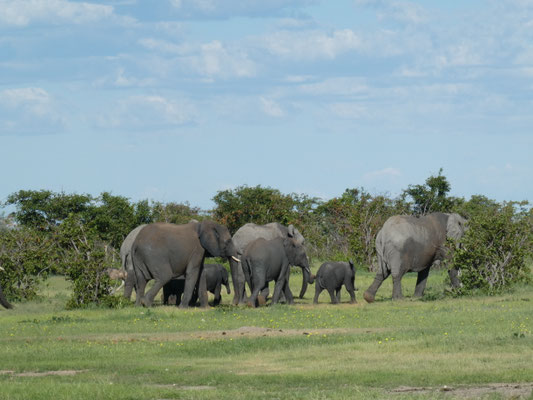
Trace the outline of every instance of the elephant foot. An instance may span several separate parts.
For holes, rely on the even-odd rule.
[[[246,303],[247,307],[254,308],[255,308],[255,304],[254,304],[250,301],[249,301]]]
[[[375,299],[374,295],[367,291],[365,291],[363,296],[366,302],[371,303],[373,303]]]
[[[140,302],[140,304],[144,307],[148,308],[152,306],[152,302],[148,301],[145,297],[143,297]]]
[[[264,296],[260,295],[258,295],[257,299],[258,303],[260,306],[264,306],[266,304],[266,300]]]

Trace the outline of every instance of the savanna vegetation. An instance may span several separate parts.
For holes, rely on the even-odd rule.
[[[497,202],[479,194],[468,199],[449,196],[451,185],[441,171],[421,184],[408,186],[399,197],[371,194],[362,188],[350,188],[334,199],[324,200],[301,194],[284,194],[274,188],[243,186],[215,193],[213,210],[205,210],[186,204],[134,201],[106,192],[99,196],[22,190],[9,196],[4,204],[14,211],[0,220],[0,282],[14,310],[0,311],[0,399],[79,399],[269,398],[335,399],[368,398],[529,398],[533,389],[533,289],[531,285],[533,213],[526,202]],[[180,310],[172,307],[137,308],[113,292],[117,283],[109,280],[105,268],[121,266],[117,252],[124,237],[139,224],[161,221],[179,223],[210,218],[226,225],[232,234],[245,222],[294,224],[305,237],[314,274],[323,260],[355,260],[358,305],[350,305],[344,288],[341,306],[329,305],[329,295],[323,291],[318,307],[311,305],[314,287],[292,307],[284,305],[254,309],[230,306],[232,296],[223,294],[223,304],[217,308]],[[408,274],[404,280],[405,300],[391,302],[392,281],[386,280],[372,305],[362,302],[362,291],[372,282],[375,259],[374,238],[387,218],[396,214],[423,215],[434,211],[456,212],[468,218],[469,228],[460,243],[449,242],[450,256],[447,264],[431,271],[425,295],[419,300],[412,299],[416,275]],[[450,290],[446,269],[452,266],[461,268],[463,288]],[[289,282],[296,293],[301,283],[299,275]]]

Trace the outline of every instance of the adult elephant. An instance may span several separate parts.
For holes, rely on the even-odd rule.
[[[378,260],[378,270],[373,282],[364,294],[365,300],[370,303],[374,301],[376,292],[386,278],[391,274],[393,281],[393,299],[398,299],[402,297],[401,279],[406,272],[417,272],[418,276],[414,296],[423,296],[430,268],[433,263],[442,261],[446,256],[445,242],[447,238],[459,239],[464,235],[466,220],[457,214],[433,213],[428,215],[419,217],[411,216],[393,216],[388,219],[376,236],[376,249]],[[453,282],[455,270],[450,273]]]
[[[180,307],[184,308],[188,307],[194,289],[197,285],[201,306],[207,306],[207,293],[205,276],[202,272],[205,257],[227,257],[231,265],[235,265],[239,261],[236,257],[237,253],[228,229],[224,226],[209,220],[204,221],[178,225],[167,223],[155,223],[147,225],[139,232],[132,246],[133,265],[138,296],[142,304],[148,307],[152,305],[157,292],[169,281],[174,277],[185,275],[185,289]],[[147,281],[152,279],[156,280],[153,286],[145,295],[144,292]]]
[[[294,265],[299,266],[310,275],[308,260],[303,244],[298,244],[294,238],[278,238],[267,240],[260,238],[252,242],[246,247],[242,260],[244,274],[252,292],[248,304],[255,307],[257,299],[261,305],[266,302],[266,298],[259,294],[268,287],[269,282],[273,280],[276,282],[274,292],[271,303],[276,305],[283,291],[288,304],[292,304],[293,298],[289,285],[290,265]]]
[[[0,286],[0,304],[7,309],[10,309],[14,307],[7,301],[7,300],[3,292],[1,285]],[[4,271],[4,268],[0,267],[0,271]]]
[[[263,225],[259,225],[252,223],[248,223],[239,228],[233,236],[233,242],[235,245],[239,258],[241,258],[248,244],[260,238],[267,240],[271,240],[277,238],[292,238],[297,245],[305,245],[305,240],[301,233],[292,224],[287,227],[276,222]],[[232,274],[234,289],[234,295],[233,304],[245,303],[245,278],[241,263],[237,264],[235,274]],[[304,269],[302,286],[299,296],[302,299],[307,289],[308,283],[313,283],[309,269]]]

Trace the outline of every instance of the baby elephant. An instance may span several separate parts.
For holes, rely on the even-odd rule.
[[[208,291],[214,294],[214,306],[220,305],[221,299],[221,287],[222,285],[226,286],[227,292],[229,295],[231,293],[228,278],[228,273],[225,267],[220,264],[204,264],[204,272],[206,276],[207,291]],[[174,305],[180,305],[185,285],[185,277],[178,277],[180,278],[173,279],[163,286],[163,291],[162,300],[163,304]],[[197,303],[198,296],[195,288],[189,306],[193,306]]]
[[[354,282],[355,276],[355,268],[353,263],[351,260],[348,262],[326,262],[321,265],[316,275],[315,290],[314,304],[318,304],[318,299],[321,292],[325,289],[329,292],[332,304],[336,304],[340,302],[340,291],[343,284],[351,297],[351,303],[356,303],[355,292],[355,286]]]

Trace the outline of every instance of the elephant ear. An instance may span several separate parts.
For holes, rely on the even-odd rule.
[[[222,249],[220,245],[221,240],[221,236],[218,224],[208,220],[205,220],[198,224],[197,224],[196,228],[201,245],[205,249],[206,253],[206,257],[217,257],[222,255]]]
[[[291,239],[292,238],[295,236],[295,230],[294,225],[290,224],[288,227],[288,235]]]
[[[466,227],[466,220],[458,214],[454,213],[449,214],[447,224],[447,230],[446,234],[448,238],[456,239],[456,240],[460,239],[463,235]]]

